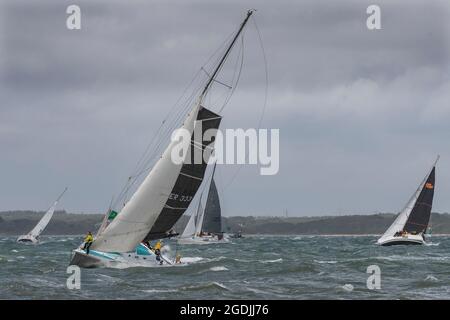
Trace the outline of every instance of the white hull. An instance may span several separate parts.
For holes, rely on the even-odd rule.
[[[219,241],[217,237],[206,236],[202,237],[193,236],[195,237],[183,238],[178,239],[178,244],[193,244],[198,245],[213,244],[230,243],[229,239],[224,237],[224,238],[220,240]]]
[[[38,244],[39,242],[38,238],[34,237],[33,236],[28,234],[29,235],[21,235],[17,240],[18,243],[29,244]]]
[[[85,268],[95,268],[99,267],[114,268],[141,267],[156,267],[172,265],[175,264],[167,258],[161,255],[163,262],[162,264],[156,260],[156,255],[149,251],[149,254],[142,255],[135,252],[119,253],[108,253],[90,249],[90,251],[87,255],[85,250],[79,248],[71,252],[72,254],[70,265],[76,265]]]
[[[378,240],[376,244],[384,246],[397,245],[421,245],[426,243],[422,235],[408,235],[406,236],[396,236],[385,237]]]

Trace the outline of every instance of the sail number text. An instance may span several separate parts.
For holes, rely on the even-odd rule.
[[[169,196],[170,201],[171,200],[174,200],[182,202],[191,202],[193,198],[193,196],[181,195],[175,193],[171,193]]]

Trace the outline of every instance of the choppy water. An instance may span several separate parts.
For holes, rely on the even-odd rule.
[[[178,251],[189,265],[163,268],[94,269],[82,269],[81,290],[69,290],[66,286],[68,264],[71,250],[80,244],[82,237],[43,237],[41,245],[33,246],[17,244],[13,237],[0,237],[0,299],[298,299],[450,299],[450,237],[433,237],[431,246],[404,246],[382,247],[374,245],[376,238],[371,236],[344,237],[304,236],[259,236],[236,239],[230,244],[196,246],[192,245],[178,246]],[[366,283],[368,276],[366,270],[369,265],[378,265],[381,270],[381,290],[368,290]],[[174,255],[176,247],[174,241],[166,241],[170,248],[169,255]]]

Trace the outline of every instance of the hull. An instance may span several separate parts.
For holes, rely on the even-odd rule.
[[[18,243],[29,244],[38,244],[39,242],[40,241],[36,238],[30,235],[21,235],[17,240]]]
[[[196,237],[185,238],[181,238],[177,240],[178,244],[191,244],[200,245],[213,244],[230,243],[230,241],[228,238],[224,238],[220,240],[219,241],[217,237],[212,237],[208,236],[204,237],[198,237],[194,236]]]
[[[144,267],[155,267],[171,265],[174,263],[162,255],[161,256],[163,262],[162,264],[156,260],[156,255],[149,250],[144,254],[136,252],[118,253],[109,253],[91,249],[88,255],[85,250],[78,248],[72,252],[71,260],[69,265],[75,265],[84,268],[97,268],[101,267],[110,268]]]
[[[394,237],[395,236],[377,240],[377,244],[382,246],[403,245],[422,245],[426,243],[422,236],[423,235],[410,235],[406,236],[402,236]]]

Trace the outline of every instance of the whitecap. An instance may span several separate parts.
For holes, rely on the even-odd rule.
[[[208,270],[215,271],[228,271],[229,269],[223,266],[215,266],[217,267],[212,267]]]
[[[330,261],[324,260],[314,260],[314,262],[321,264],[335,264],[338,262],[334,260],[328,260]]]
[[[350,284],[346,284],[342,286],[342,290],[343,289],[348,292],[349,292],[353,291],[354,287],[354,286]]]
[[[260,260],[261,263],[272,263],[281,262],[284,260],[281,258],[273,260]]]
[[[425,279],[425,281],[432,281],[434,282],[439,281],[437,278],[432,275],[427,275]]]
[[[218,282],[213,282],[214,285],[226,290],[231,290],[228,288],[224,285]]]
[[[19,251],[15,249],[12,249],[11,252],[18,253]]]
[[[184,263],[195,263],[200,261],[204,259],[201,257],[182,257],[181,260]]]
[[[150,293],[165,293],[172,292],[176,292],[179,290],[174,289],[170,289],[164,290],[166,289],[150,289],[146,290],[142,290],[143,292]]]

